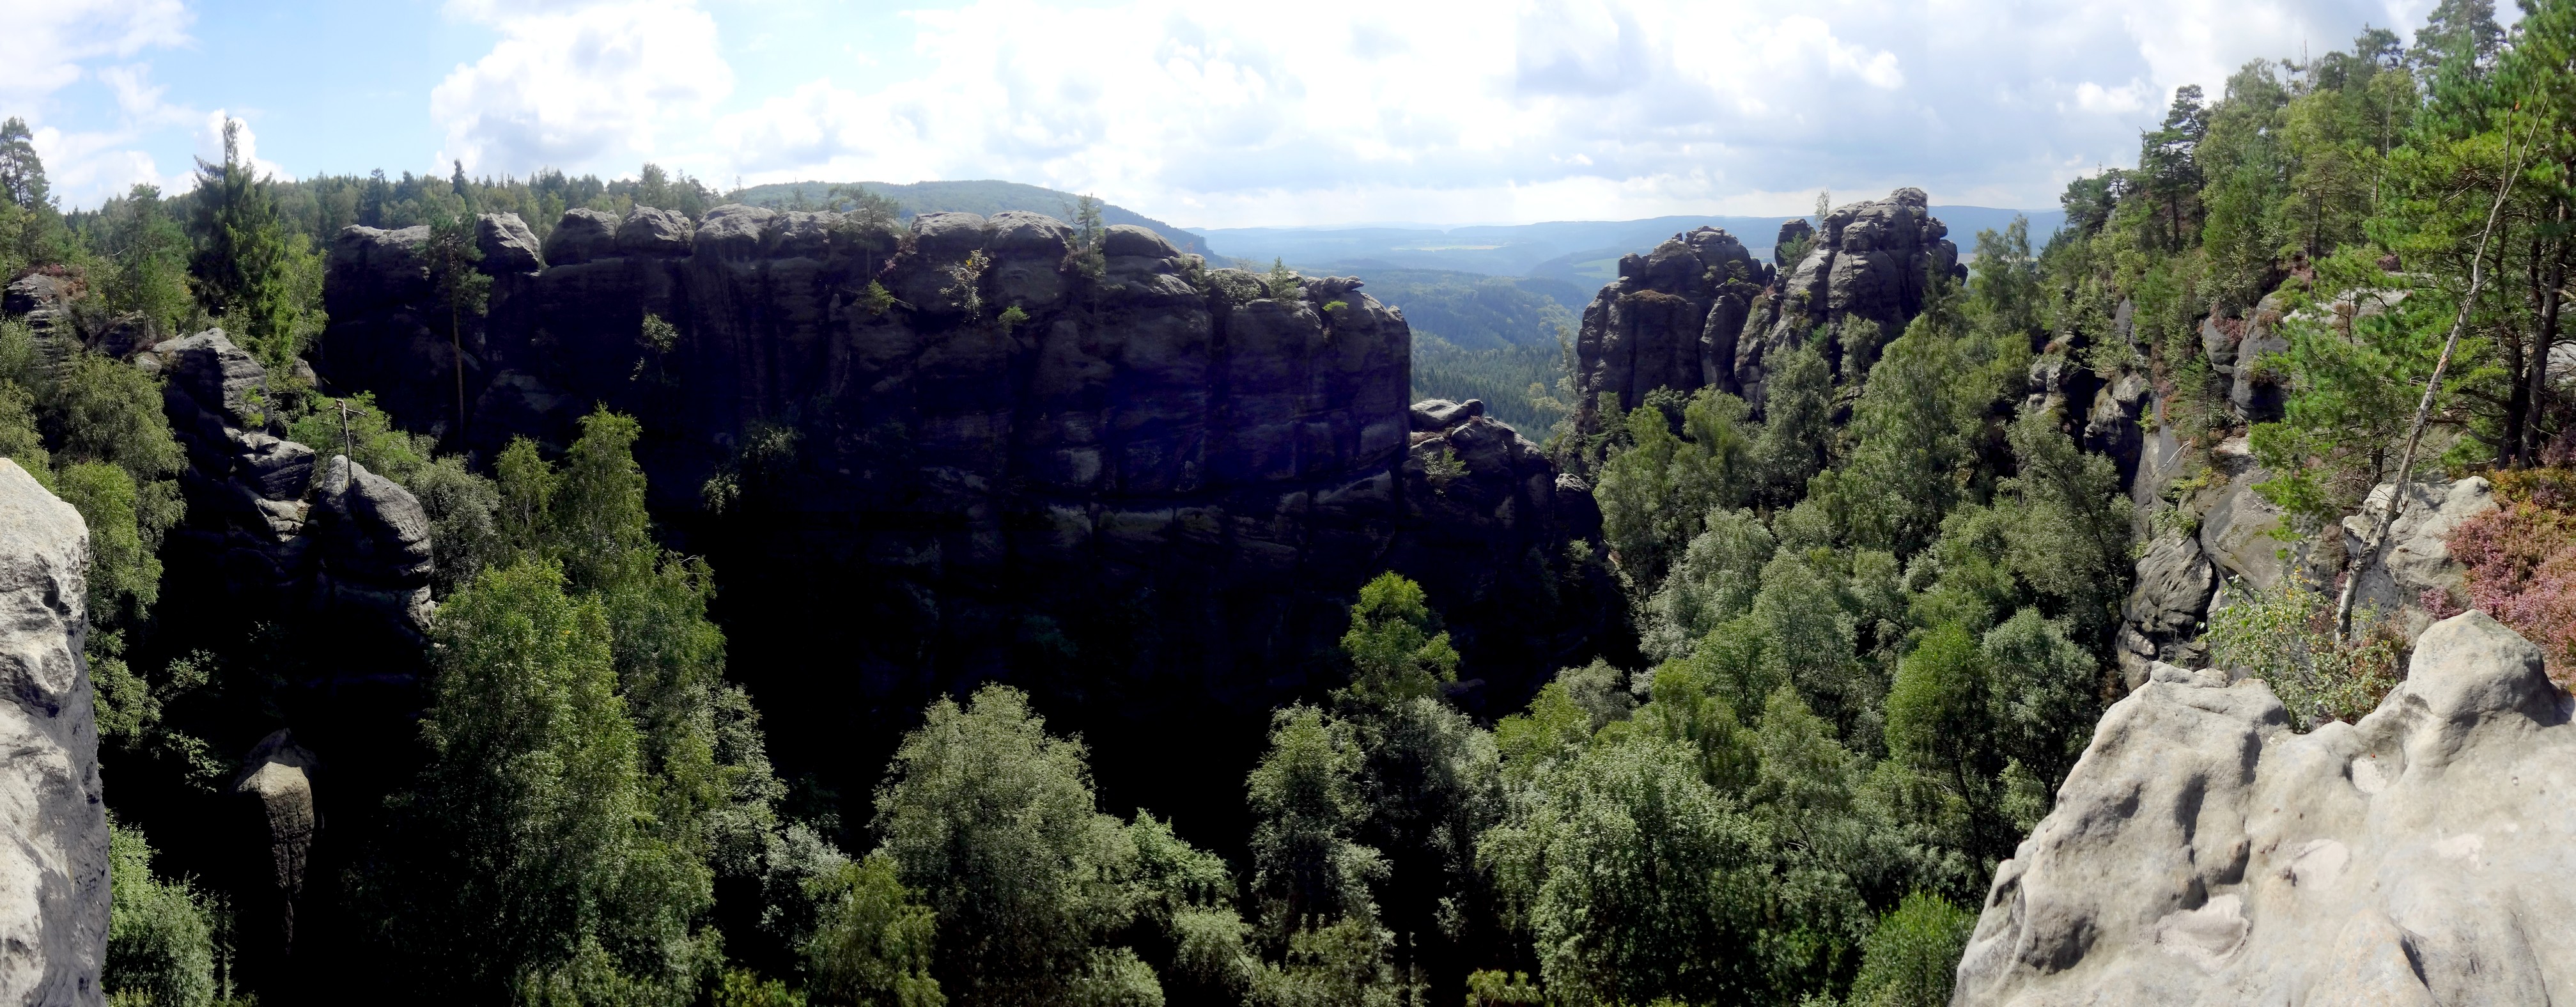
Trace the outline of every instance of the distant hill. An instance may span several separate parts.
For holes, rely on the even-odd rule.
[[[925,212],[970,212],[988,216],[1010,210],[1040,213],[1070,222],[1078,195],[1032,185],[994,180],[934,181],[906,184],[859,182],[866,190],[895,199],[905,220]],[[758,206],[825,208],[830,188],[839,183],[815,181],[754,185],[741,193],[742,202]],[[1142,226],[1161,234],[1186,253],[1211,254],[1199,234],[1105,203],[1102,216],[1106,223]]]
[[[1200,230],[1215,255],[1264,263],[1276,258],[1309,272],[1365,273],[1367,267],[1458,271],[1491,275],[1544,277],[1592,289],[1615,278],[1618,257],[1647,250],[1672,235],[1702,226],[1716,226],[1736,236],[1755,256],[1769,257],[1780,225],[1791,217],[1668,216],[1626,221],[1574,221],[1449,228],[1375,227],[1353,228],[1237,228]],[[2016,214],[2029,217],[2035,247],[2063,222],[2061,210],[2016,210],[1966,206],[1936,206],[1931,209],[1965,251],[1972,251],[1977,230],[2004,228]]]

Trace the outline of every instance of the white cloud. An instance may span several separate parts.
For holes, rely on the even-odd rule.
[[[81,79],[83,61],[104,56],[128,58],[148,47],[182,44],[192,17],[179,0],[61,0],[57,2],[8,3],[0,14],[0,77],[0,102],[13,105],[42,98]]]
[[[461,0],[450,11],[495,28],[501,37],[491,52],[470,66],[457,66],[431,93],[431,115],[444,129],[447,143],[440,160],[461,159],[470,170],[523,174],[541,167],[631,169],[635,161],[686,149],[715,105],[732,91],[733,75],[717,48],[715,20],[688,0],[576,3]]]
[[[211,164],[221,164],[224,160],[224,131],[227,121],[236,124],[235,155],[242,163],[250,166],[255,176],[291,180],[296,177],[280,165],[257,156],[257,136],[247,122],[218,109],[203,116],[196,132],[196,158]]]
[[[132,147],[147,127],[174,123],[142,65],[119,65],[93,69],[88,63],[108,58],[127,59],[148,49],[185,44],[193,16],[179,0],[68,0],[56,3],[0,3],[0,102],[0,107],[31,122],[31,141],[46,165],[51,191],[67,206],[91,205],[138,182],[166,183],[148,154]],[[54,96],[86,77],[94,77],[114,92],[123,121],[111,128],[67,130],[49,120],[55,115]]]
[[[1744,0],[1514,0],[1460,4],[1318,0],[1284,23],[1273,8],[1176,0],[1123,0],[1066,10],[1023,0],[980,0],[959,10],[912,13],[914,52],[929,70],[864,92],[838,84],[828,72],[720,118],[700,172],[708,177],[873,179],[1004,178],[1090,192],[1176,222],[1216,226],[1384,219],[1538,219],[1730,210],[1802,211],[1819,185],[1858,195],[1921,184],[1941,201],[2046,207],[2077,171],[2133,159],[2137,132],[2182,82],[2219,90],[2226,72],[2248,59],[2343,46],[2364,22],[2412,24],[2422,0],[1935,0],[1898,4],[1819,0],[1790,5]]]

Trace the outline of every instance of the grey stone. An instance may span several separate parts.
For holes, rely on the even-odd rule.
[[[481,257],[476,266],[484,272],[493,274],[534,272],[546,268],[537,237],[516,213],[487,214],[478,215],[476,241]]]
[[[2488,479],[2472,476],[2448,483],[2410,483],[2405,501],[2375,557],[2360,568],[2352,602],[2357,613],[2366,607],[2394,621],[2410,641],[2432,623],[2434,615],[2423,606],[2427,592],[2442,592],[2454,604],[2464,603],[2465,568],[2449,556],[2447,538],[2461,522],[2497,508]],[[2375,518],[2385,512],[2394,493],[2393,484],[2382,483],[2369,494],[2360,513],[2346,517],[2342,523],[2346,556],[2364,556]]]
[[[2202,515],[2198,538],[2201,549],[2225,576],[2239,580],[2256,591],[2272,591],[2295,565],[2291,560],[2293,543],[2276,534],[2285,527],[2286,513],[2254,492],[2253,485],[2270,477],[2267,470],[2253,469],[2233,476],[2218,502]]]
[[[1137,256],[1155,259],[1177,258],[1180,253],[1168,240],[1153,230],[1139,226],[1122,224],[1108,226],[1103,237],[1102,252],[1109,257]]]
[[[1634,409],[1646,394],[1662,386],[1687,391],[1709,386],[1736,392],[1737,339],[1769,269],[1752,257],[1739,240],[1720,228],[1702,227],[1666,240],[1649,254],[1623,259],[1621,278],[1604,287],[1585,310],[1577,337],[1577,394],[1588,407],[1598,395],[1609,394],[1622,409]]]
[[[0,458],[0,696],[0,752],[0,836],[0,926],[0,1004],[95,1005],[104,1003],[101,975],[109,920],[108,836],[98,764],[92,686],[85,660],[85,572],[90,559],[87,529],[78,511],[50,494],[13,461]]]
[[[156,345],[153,350],[170,381],[184,390],[200,406],[221,416],[229,424],[246,428],[259,426],[264,419],[259,400],[266,394],[265,371],[249,353],[233,344],[220,328]]]
[[[692,238],[692,254],[718,260],[742,261],[758,257],[762,246],[762,236],[767,224],[776,214],[771,210],[739,204],[726,204],[709,211],[701,220]]]
[[[2198,653],[2195,640],[2217,586],[2216,571],[2195,540],[2168,535],[2155,541],[2136,565],[2136,585],[2122,607],[2122,625],[2115,645],[2125,679],[2133,688],[2146,681],[2151,665],[2159,661],[2192,660]]]
[[[551,266],[577,265],[617,254],[616,233],[621,221],[612,214],[585,208],[575,208],[566,211],[544,242],[542,259]]]
[[[916,215],[913,222],[913,233],[917,248],[924,254],[938,258],[963,257],[966,253],[986,247],[992,235],[992,224],[981,215],[961,212],[935,212]]]
[[[1461,403],[1438,399],[1431,399],[1416,403],[1410,409],[1412,428],[1417,431],[1447,431],[1471,419],[1484,415],[1485,407],[1480,400],[1471,399]]]
[[[2406,681],[2356,724],[2329,723],[2304,736],[2288,731],[2283,709],[2263,683],[2158,665],[2147,682],[2107,712],[2048,815],[1997,872],[1958,972],[1955,1005],[2140,1004],[2545,1003],[2576,980],[2576,937],[2549,923],[2576,913],[2576,820],[2562,809],[2576,775],[2576,736],[2569,698],[2544,676],[2540,650],[2479,611],[2435,623],[2418,641]]]
[[[1809,255],[1798,264],[1782,264],[1779,278],[1754,304],[1733,347],[1731,387],[1758,404],[1773,356],[1802,344],[1821,326],[1838,335],[1855,319],[1879,324],[1883,339],[1891,339],[1924,308],[1932,275],[1965,276],[1955,244],[1946,238],[1946,225],[1929,214],[1927,194],[1916,188],[1900,188],[1885,199],[1849,204],[1826,214]],[[1867,364],[1841,361],[1838,339],[1827,348],[1837,372]]]
[[[615,247],[620,255],[665,257],[690,254],[695,230],[686,216],[676,211],[647,207],[637,207],[631,215],[619,225],[615,234]]]

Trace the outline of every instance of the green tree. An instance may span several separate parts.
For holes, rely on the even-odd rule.
[[[1445,632],[1431,632],[1437,626],[1420,586],[1409,579],[1388,571],[1362,587],[1358,601],[1352,608],[1352,624],[1340,642],[1354,669],[1348,693],[1363,701],[1379,703],[1439,695],[1443,686],[1454,682],[1458,656]]]
[[[221,163],[198,162],[193,225],[198,250],[190,266],[202,304],[272,373],[284,373],[302,348],[308,299],[297,274],[317,271],[305,239],[287,234],[279,220],[272,183],[239,158],[239,120],[227,120],[223,129],[224,153]]]
[[[941,1007],[946,1001],[931,973],[936,932],[935,913],[912,900],[912,893],[902,886],[893,859],[880,852],[858,861],[843,861],[837,870],[808,882],[809,892],[821,906],[819,924],[803,948],[812,982],[810,992],[817,1003],[883,1007]]]
[[[904,883],[937,913],[936,975],[945,994],[964,1005],[1068,1002],[1086,981],[1133,973],[1123,965],[1134,953],[1104,944],[1134,913],[1130,876],[1137,853],[1132,839],[1114,818],[1098,813],[1082,744],[1049,735],[1024,694],[1007,686],[987,685],[962,706],[944,696],[927,708],[923,726],[905,735],[878,795],[875,828]]]
[[[100,980],[111,1004],[166,1007],[207,1007],[227,990],[229,954],[219,936],[223,928],[220,906],[212,895],[199,891],[187,878],[160,878],[151,871],[154,852],[140,831],[120,824],[111,816],[109,857],[110,919]]]
[[[1864,961],[1848,1002],[1856,1007],[1942,1007],[1950,1003],[1957,966],[1977,917],[1938,896],[1919,892],[1909,895],[1874,928],[1867,941]]]

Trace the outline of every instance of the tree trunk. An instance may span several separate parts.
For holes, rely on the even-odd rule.
[[[2561,233],[2550,242],[2547,273],[2542,283],[2542,301],[2538,331],[2532,342],[2531,360],[2527,368],[2527,393],[2523,406],[2525,413],[2520,423],[2523,442],[2518,463],[2526,469],[2540,464],[2545,438],[2541,428],[2547,400],[2547,375],[2550,352],[2559,336],[2562,289],[2566,280],[2565,262],[2567,249],[2565,235]],[[2563,198],[2558,201],[2555,217],[2562,233],[2567,220],[2569,207]]]

